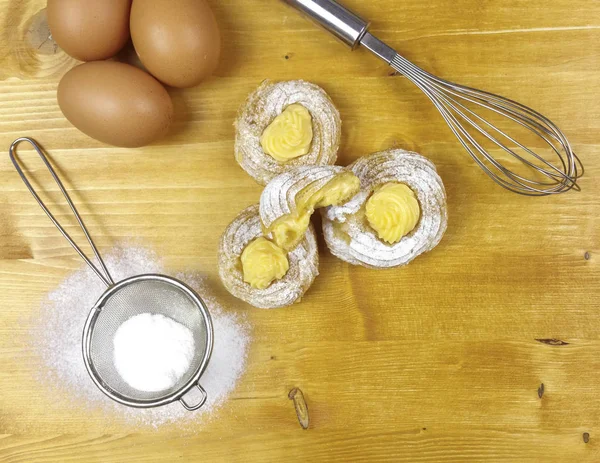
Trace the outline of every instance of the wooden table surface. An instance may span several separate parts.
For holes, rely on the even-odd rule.
[[[172,134],[159,143],[140,149],[111,148],[75,130],[63,117],[55,101],[58,80],[76,62],[37,38],[37,13],[45,6],[43,1],[0,0],[0,146],[4,151],[17,136],[28,135],[40,141],[57,161],[102,250],[132,236],[156,250],[173,270],[203,271],[225,304],[247,315],[254,329],[248,367],[232,396],[215,418],[191,436],[169,429],[153,432],[127,429],[100,413],[55,408],[44,386],[36,383],[36,360],[28,344],[28,316],[38,308],[46,293],[82,264],[25,190],[5,154],[0,161],[0,462],[304,461],[477,462],[600,462],[600,198],[600,2],[587,0],[522,0],[346,1],[348,5],[373,21],[372,30],[414,62],[443,77],[512,97],[549,115],[565,131],[586,167],[580,191],[542,199],[519,197],[493,185],[462,150],[427,99],[405,79],[362,51],[350,52],[277,0],[211,0],[224,40],[222,59],[215,77],[195,89],[171,91],[177,114]],[[364,154],[396,146],[421,152],[436,164],[448,192],[449,228],[440,245],[405,268],[383,271],[352,267],[333,258],[321,243],[321,274],[300,305],[272,311],[251,308],[229,296],[221,287],[216,272],[216,247],[222,230],[240,210],[258,200],[261,188],[234,163],[232,122],[244,98],[265,78],[280,80],[302,78],[323,86],[340,110],[344,124],[340,160],[344,166]],[[303,390],[310,412],[310,429],[301,429],[288,393],[294,386]],[[81,238],[72,222],[68,229]]]

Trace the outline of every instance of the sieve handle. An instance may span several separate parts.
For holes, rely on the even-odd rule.
[[[185,408],[189,411],[193,411],[197,410],[202,407],[205,403],[207,399],[207,394],[206,392],[201,385],[197,383],[196,386],[201,393],[202,394],[202,398],[197,403],[193,404],[188,404],[184,399],[182,396],[179,400],[183,406]]]
[[[35,140],[27,137],[20,137],[11,144],[9,151],[10,158],[16,170],[24,183],[39,205],[68,242],[102,281],[108,287],[115,284],[105,265],[83,221],[71,199],[60,179],[44,153]],[[16,152],[16,147],[21,141],[25,141],[31,144],[42,160],[64,197],[75,217],[102,268],[102,273],[83,252],[46,206],[33,187],[17,161]]]

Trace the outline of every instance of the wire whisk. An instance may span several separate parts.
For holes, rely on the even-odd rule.
[[[583,169],[565,136],[552,121],[536,111],[512,100],[494,94],[453,83],[430,74],[399,55],[395,55],[391,63],[392,67],[407,77],[428,96],[463,146],[475,161],[495,182],[511,191],[525,195],[538,196],[560,193],[573,189],[579,190],[576,181],[583,173]],[[541,156],[478,114],[466,105],[470,103],[486,109],[506,118],[538,136],[554,155],[554,163]],[[470,129],[484,138],[511,157],[521,162],[536,176],[528,178],[504,165],[482,146]]]
[[[562,131],[550,120],[538,112],[522,104],[504,97],[448,81],[424,71],[367,31],[370,24],[333,0],[283,0],[316,21],[352,48],[362,45],[411,81],[431,100],[457,138],[473,159],[494,182],[515,193],[531,196],[545,196],[580,189],[576,181],[584,174],[583,166]],[[520,132],[518,138],[515,130],[512,135],[503,127],[509,123]],[[489,113],[490,117],[483,117],[482,111]],[[491,116],[497,119],[497,123],[491,123]],[[538,144],[544,148],[544,156],[539,148]],[[527,145],[521,140],[527,136]]]

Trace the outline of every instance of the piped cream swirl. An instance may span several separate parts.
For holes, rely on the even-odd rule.
[[[378,187],[366,203],[366,216],[370,226],[376,231],[380,239],[390,244],[398,243],[401,238],[411,232],[419,222],[420,212],[419,204],[413,191],[407,185],[399,183],[390,182]]]
[[[244,280],[254,288],[261,289],[265,289],[275,280],[283,278],[289,269],[289,262],[285,252],[279,247],[270,241],[263,237],[259,237],[250,243],[244,250],[240,259],[242,264]]]
[[[291,104],[282,113],[278,115],[264,131],[260,139],[261,145],[265,153],[271,156],[276,160],[280,162],[285,162],[307,154],[310,150],[313,137],[312,122],[311,114],[305,107],[300,104]]]

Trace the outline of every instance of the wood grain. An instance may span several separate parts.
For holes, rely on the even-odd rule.
[[[93,411],[58,405],[47,386],[34,382],[39,364],[29,346],[28,317],[35,312],[45,294],[81,264],[26,191],[5,156],[0,161],[0,457],[1,463],[202,461],[471,462],[600,462],[600,242],[600,125],[600,2],[523,0],[345,1],[372,22],[372,30],[416,63],[444,77],[507,95],[548,114],[567,134],[586,168],[580,191],[543,199],[521,198],[492,185],[463,152],[430,104],[408,81],[360,50],[352,53],[276,0],[210,0],[223,32],[224,54],[216,76],[196,89],[172,90],[177,116],[172,134],[158,144],[136,150],[108,147],[79,133],[63,117],[54,99],[58,80],[76,62],[44,41],[38,30],[43,1],[0,0],[0,145],[6,148],[17,135],[37,138],[53,156],[101,249],[132,237],[155,249],[173,270],[189,269],[206,272],[216,293],[234,310],[246,313],[254,328],[248,369],[232,397],[214,419],[190,435],[169,428],[149,433]],[[397,146],[419,151],[436,163],[448,190],[450,223],[440,247],[405,268],[380,272],[351,267],[331,257],[321,241],[321,274],[301,304],[285,310],[255,310],[230,297],[220,286],[215,269],[219,233],[241,209],[257,201],[261,189],[234,163],[232,121],[245,96],[264,79],[308,79],[324,87],[339,108],[344,122],[340,164],[346,164],[364,154]],[[289,392],[300,387],[309,409],[310,429],[301,429]],[[82,238],[63,206],[55,206],[75,237]],[[30,162],[35,175],[43,173]],[[50,190],[52,204],[59,197]]]

